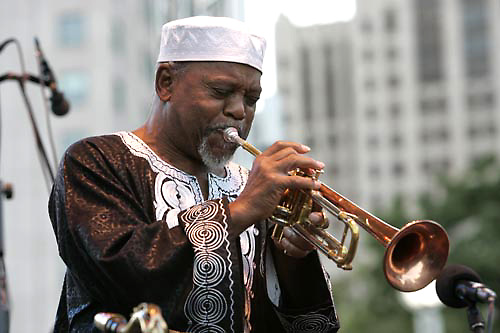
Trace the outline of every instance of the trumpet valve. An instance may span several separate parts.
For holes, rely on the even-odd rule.
[[[272,216],[270,218],[271,221],[277,225],[286,226],[289,224],[290,216],[291,218],[292,211],[284,206],[278,205],[275,209]]]
[[[276,224],[274,227],[271,238],[279,242],[282,240],[283,236],[283,230],[284,226],[279,224]]]

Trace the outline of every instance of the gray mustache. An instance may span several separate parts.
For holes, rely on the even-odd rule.
[[[226,128],[233,127],[238,130],[239,135],[241,136],[242,134],[242,129],[241,125],[232,123],[226,123],[222,124],[218,124],[210,127],[205,131],[205,135],[207,135],[213,132],[221,130],[225,130]]]

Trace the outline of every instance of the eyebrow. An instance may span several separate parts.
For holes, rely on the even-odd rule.
[[[218,84],[226,86],[232,88],[237,88],[241,87],[241,84],[240,84],[234,80],[230,79],[220,78],[205,78],[204,80],[203,78],[203,83],[208,86],[216,85]],[[251,88],[247,90],[247,91],[251,93],[255,93],[260,95],[262,91],[262,89],[259,84],[258,88]]]

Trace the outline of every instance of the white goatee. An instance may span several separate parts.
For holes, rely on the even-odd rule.
[[[232,158],[234,152],[228,153],[223,155],[217,156],[213,153],[208,142],[208,137],[204,136],[201,143],[198,148],[198,152],[202,160],[205,165],[211,172],[216,174],[223,169],[223,168]]]

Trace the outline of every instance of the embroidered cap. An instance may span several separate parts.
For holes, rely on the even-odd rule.
[[[235,19],[223,17],[195,16],[166,23],[162,28],[161,41],[158,62],[175,61],[223,61],[240,63],[249,65],[262,72],[263,59],[266,46],[266,42],[264,38],[250,31],[247,25]]]

